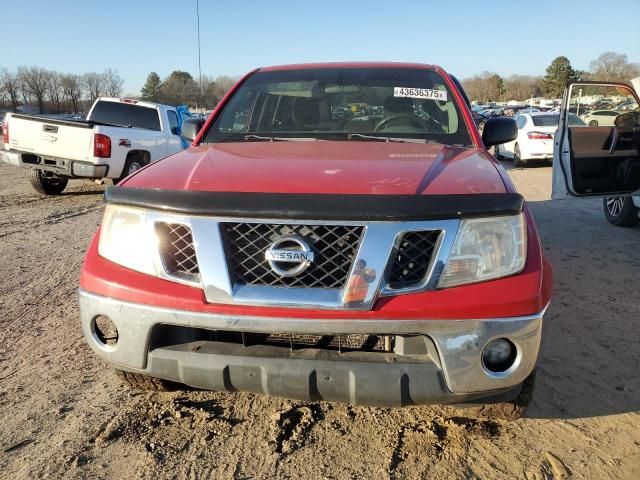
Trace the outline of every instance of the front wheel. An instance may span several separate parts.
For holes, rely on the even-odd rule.
[[[31,169],[29,173],[29,179],[32,186],[37,192],[43,195],[58,195],[62,193],[66,187],[69,179],[59,178],[55,177],[47,172],[35,169]]]
[[[603,199],[603,205],[605,216],[609,222],[617,226],[628,227],[634,226],[639,222],[638,214],[638,210],[633,203],[633,199],[630,197],[612,197]]]
[[[588,126],[593,127],[597,127],[599,125],[598,121],[594,120],[590,120],[592,121],[589,121]]]

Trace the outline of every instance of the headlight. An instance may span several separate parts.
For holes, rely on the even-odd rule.
[[[442,288],[484,281],[514,274],[520,272],[524,267],[526,259],[526,228],[524,216],[522,214],[515,216],[462,220],[444,271],[440,279],[438,287]]]
[[[137,271],[156,276],[156,269],[154,263],[154,256],[158,249],[158,242],[152,226],[145,221],[145,212],[142,210],[114,205],[107,205],[104,216],[100,234],[98,251],[101,256],[113,262]]]

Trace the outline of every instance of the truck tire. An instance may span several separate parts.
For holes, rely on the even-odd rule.
[[[152,391],[173,391],[178,389],[178,384],[165,380],[141,374],[124,371],[115,369],[116,373],[120,380],[130,388],[135,390]]]
[[[638,214],[638,210],[635,206],[631,197],[612,197],[603,199],[603,205],[605,216],[609,222],[617,226],[626,227],[633,227],[639,222]]]
[[[466,410],[474,416],[492,419],[514,421],[519,419],[525,415],[528,406],[532,399],[535,382],[536,371],[534,370],[523,382],[520,393],[514,400],[508,402],[492,403],[469,408]]]
[[[43,195],[60,195],[66,187],[69,179],[59,178],[48,176],[43,170],[31,169],[29,173],[29,179],[32,186],[37,192]]]
[[[132,154],[127,157],[122,173],[120,177],[116,179],[114,183],[118,184],[125,178],[131,174],[145,166],[148,162],[147,158],[141,154]]]

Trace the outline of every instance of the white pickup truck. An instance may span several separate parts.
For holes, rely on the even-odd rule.
[[[30,169],[30,182],[40,194],[54,195],[62,193],[69,179],[80,178],[100,179],[109,178],[114,179],[114,183],[147,164],[184,149],[186,143],[180,135],[183,116],[188,115],[183,108],[127,99],[109,98],[99,98],[93,105],[85,121],[72,121],[9,113],[3,122],[3,144],[0,149],[0,160],[21,167]]]

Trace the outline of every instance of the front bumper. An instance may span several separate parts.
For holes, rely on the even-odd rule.
[[[226,315],[177,310],[124,302],[80,290],[80,310],[83,332],[90,345],[99,356],[120,369],[141,373],[206,389],[253,392],[306,400],[323,400],[386,406],[438,403],[468,403],[487,398],[515,397],[522,382],[534,369],[539,349],[544,311],[536,315],[507,318],[468,320],[424,320],[308,319]],[[410,351],[356,355],[346,354],[329,357],[320,352],[301,354],[292,351],[275,355],[272,350],[217,342],[194,342],[184,339],[171,345],[155,346],[152,342],[154,328],[169,325],[198,329],[252,332],[327,334],[380,334],[423,337],[427,354],[414,356]],[[496,338],[508,338],[519,350],[514,365],[504,374],[492,374],[482,367],[481,354],[485,344]],[[100,315],[108,316],[118,329],[118,341],[115,346],[105,345],[96,336],[95,319]]]

